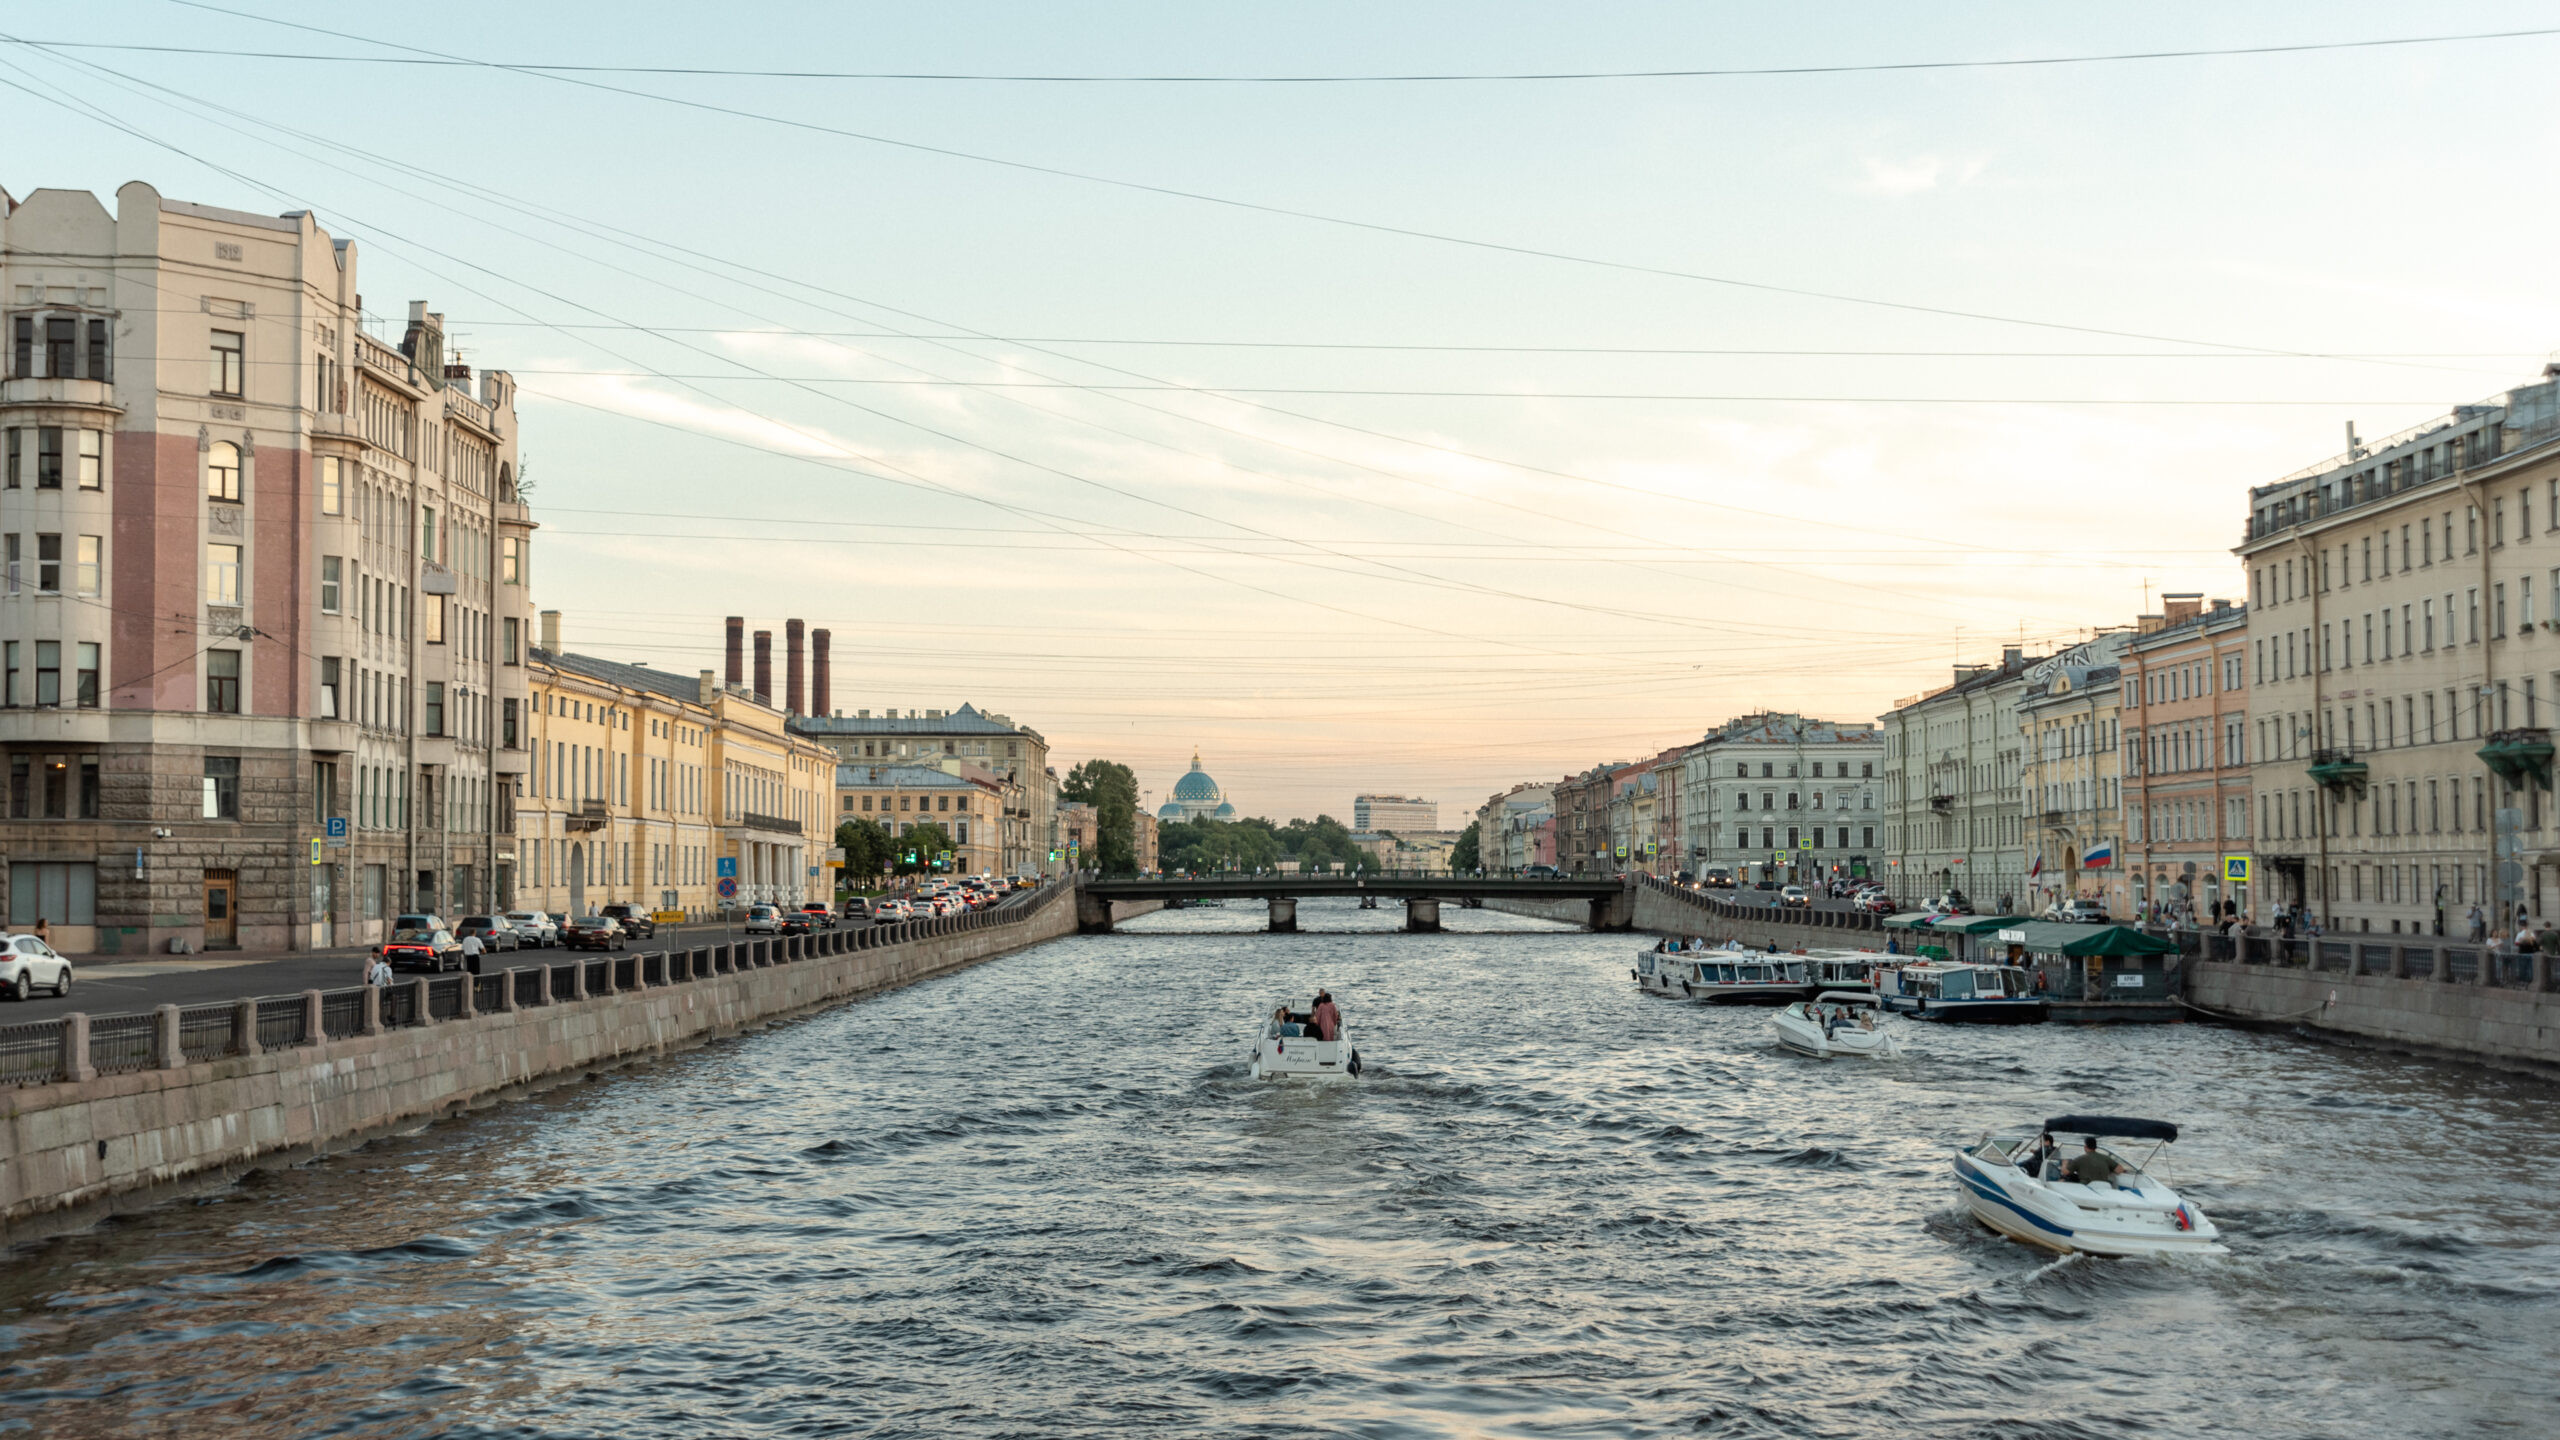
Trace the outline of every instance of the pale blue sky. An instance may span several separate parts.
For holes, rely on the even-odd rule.
[[[923,144],[1417,230],[1788,287],[2262,350],[2421,358],[2308,360],[1923,314],[1465,248],[977,163],[499,71],[0,47],[0,81],[73,88],[135,128],[238,175],[0,88],[8,189],[151,181],[173,196],[261,211],[307,206],[362,245],[372,307],[434,299],[475,362],[519,373],[543,535],[538,590],[579,648],[686,670],[714,662],[721,614],[833,627],[840,707],[986,705],[1047,731],[1061,759],[1122,758],[1160,796],[1197,746],[1247,813],[1346,815],[1356,789],[1431,793],[1452,817],[1500,785],[1646,752],[1760,705],[1860,718],[1943,678],[1950,661],[2129,621],[2161,589],[2233,594],[2246,488],[2336,451],[2349,418],[2371,437],[2535,376],[2560,335],[2551,257],[2555,39],[2028,69],[1534,84],[1355,86],[1063,86],[602,76],[600,82]],[[1412,6],[321,6],[242,0],[233,8],[485,60],[868,70],[1263,73],[1753,67],[2185,49],[2560,26],[2560,4],[2058,7]],[[0,30],[25,38],[357,54],[396,52],[152,0],[12,8]],[[261,127],[307,128],[505,197],[464,194]],[[78,65],[96,64],[255,116],[231,130]],[[1544,352],[1103,344],[1103,340],[1553,348]],[[2012,352],[1995,356],[1553,353],[1565,350]],[[605,225],[701,253],[636,255],[598,236]],[[1010,337],[920,341],[843,331]]]

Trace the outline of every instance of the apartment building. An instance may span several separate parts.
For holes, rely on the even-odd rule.
[[[2248,738],[2253,786],[2254,918],[2263,924],[2278,901],[2297,905],[2331,931],[2458,932],[2470,906],[2523,905],[2547,914],[2554,863],[2547,711],[2560,686],[2560,366],[2543,378],[2369,445],[2352,441],[2347,452],[2251,491],[2246,537],[2238,550],[2249,570]]]
[[[2129,913],[2129,897],[2120,843],[2123,830],[2120,659],[2131,636],[2116,631],[2028,666],[2014,704],[2020,730],[2027,872],[2025,887],[2012,894],[2012,908],[2032,912],[2075,899],[2096,900],[2113,916]]]
[[[1491,797],[1477,812],[1479,862],[1490,871],[1514,871],[1534,865],[1553,865],[1553,785],[1524,783]]]
[[[954,711],[888,709],[876,718],[869,709],[792,717],[791,734],[827,746],[846,764],[908,764],[976,766],[994,775],[1002,787],[1002,802],[993,818],[994,863],[985,867],[1001,874],[1062,874],[1067,864],[1056,820],[1056,778],[1048,768],[1046,739],[1034,729],[965,704]]]
[[[1565,777],[1553,787],[1556,857],[1554,863],[1568,874],[1613,873],[1620,867],[1612,856],[1611,805],[1617,772],[1627,768],[1624,762],[1596,766],[1579,774]]]
[[[861,819],[876,822],[894,839],[907,840],[919,826],[938,825],[949,847],[947,874],[1002,873],[1002,816],[1008,784],[985,768],[953,761],[942,763],[837,764],[838,821]],[[936,863],[940,856],[926,855],[917,863]]]
[[[1758,712],[1725,722],[1684,752],[1681,776],[1685,868],[1700,874],[1711,868],[1728,870],[1740,883],[1814,884],[1868,876],[1879,852],[1878,768],[1885,754],[1882,734],[1873,724],[1832,722],[1792,713]]]
[[[1352,830],[1364,832],[1430,832],[1439,830],[1438,802],[1418,797],[1376,794],[1359,794],[1354,798]]]
[[[448,356],[440,316],[417,302],[402,326],[364,310],[356,245],[332,238],[309,213],[268,216],[179,201],[134,181],[107,206],[85,191],[0,195],[0,331],[8,345],[0,402],[0,731],[12,788],[1,830],[13,924],[46,923],[68,952],[317,947],[378,940],[389,917],[412,907],[455,913],[512,899],[511,791],[521,773],[532,518],[514,489],[518,435],[511,377]]]
[[[2008,647],[1999,663],[1957,666],[1950,685],[1904,700],[1881,718],[1885,857],[1884,880],[1899,896],[1914,900],[1957,887],[1986,907],[2007,899],[2011,909],[2026,893],[2021,737],[2017,709],[2031,662],[2020,647]]]
[[[2247,607],[2194,594],[2164,595],[2162,613],[2143,616],[2119,660],[2124,752],[2124,857],[2133,917],[2172,917],[2203,924],[2246,911],[2249,880],[2226,882],[2226,859],[2248,855],[2250,811]]]

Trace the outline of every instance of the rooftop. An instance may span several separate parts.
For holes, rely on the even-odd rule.
[[[2543,381],[2515,388],[2368,444],[2353,441],[2347,451],[2250,490],[2251,508],[2244,546],[2306,523],[2381,500],[2493,461],[2538,449],[2560,438],[2560,367],[2547,367]]]
[[[934,766],[908,764],[888,765],[838,764],[836,783],[838,788],[893,788],[916,789],[939,788],[955,789],[976,788],[976,783],[965,777]]]
[[[680,676],[645,666],[532,647],[529,654],[533,663],[616,686],[658,694],[687,703],[700,704],[699,680],[692,676]]]
[[[813,736],[928,735],[1020,735],[1038,739],[1037,733],[1013,723],[1008,717],[988,715],[965,703],[958,710],[939,714],[871,717],[867,712],[854,716],[794,716],[788,724],[793,733]]]

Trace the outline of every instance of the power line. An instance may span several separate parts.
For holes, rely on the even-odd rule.
[[[2351,40],[2071,55],[1775,66],[1577,71],[1326,73],[1071,73],[811,70],[522,61],[482,62],[431,55],[372,56],[157,44],[72,41],[21,41],[50,47],[303,62],[467,69],[484,65],[535,73],[851,81],[1068,85],[1355,85],[1523,83],[1753,78],[2054,67],[2301,54],[2541,38],[2560,35],[2560,27]],[[219,7],[172,0],[192,8],[239,15]]]

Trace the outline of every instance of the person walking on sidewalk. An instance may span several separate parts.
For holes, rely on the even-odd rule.
[[[2475,902],[2467,912],[2468,938],[2474,943],[2482,942],[2487,936],[2487,927],[2484,915],[2479,905]]]
[[[465,971],[476,976],[481,972],[480,960],[485,948],[478,932],[475,928],[466,931],[461,943],[461,950]]]

